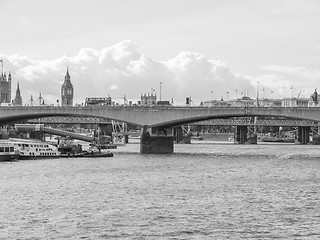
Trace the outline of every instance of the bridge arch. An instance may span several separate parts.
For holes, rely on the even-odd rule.
[[[259,107],[218,107],[214,108],[206,107],[151,107],[107,106],[95,106],[73,107],[55,107],[51,106],[29,107],[21,106],[23,107],[0,107],[0,123],[4,124],[12,122],[43,117],[60,116],[100,117],[127,123],[139,126],[147,126],[157,128],[168,128],[185,124],[195,122],[219,118],[242,117],[250,117],[254,116],[263,117],[280,117],[307,120],[316,121],[320,122],[320,108],[285,108],[279,107],[275,108]]]
[[[83,111],[78,111],[82,108],[74,107],[65,107],[67,108],[61,107],[20,107],[21,108],[13,107],[5,107],[5,111],[2,111],[3,107],[0,107],[0,125],[4,125],[21,121],[33,119],[49,117],[95,117],[105,119],[119,121],[124,122],[143,127],[140,124],[130,121],[130,119],[124,121],[124,119],[106,115],[98,111],[85,111],[89,109],[87,108]]]

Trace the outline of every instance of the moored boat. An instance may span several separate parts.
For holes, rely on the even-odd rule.
[[[6,161],[10,161],[17,160],[19,157],[19,153],[15,148],[14,144],[8,141],[0,141],[0,162]]]
[[[101,150],[98,146],[94,144],[90,144],[90,146],[87,150],[83,151],[82,156],[83,157],[95,157],[93,158],[100,157],[113,157],[113,153],[107,150],[101,151]]]
[[[68,139],[61,139],[58,146],[58,151],[62,154],[59,156],[68,158],[89,157],[113,157],[113,153],[106,149],[109,149],[107,148],[101,148],[101,145],[96,143],[91,143],[87,149],[83,149],[83,148],[81,144],[75,144],[74,140],[70,138],[66,138]],[[103,149],[105,150],[100,150]]]
[[[12,139],[14,138],[10,139],[10,140],[16,150],[18,150],[19,155],[19,159],[24,159],[51,158],[60,157],[60,153],[58,150],[58,148],[52,145],[45,142],[35,140],[23,139]]]

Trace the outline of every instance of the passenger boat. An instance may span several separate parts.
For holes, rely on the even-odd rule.
[[[0,141],[0,162],[5,161],[10,161],[17,160],[19,157],[19,153],[15,148],[14,144],[10,142],[6,141]]]
[[[52,145],[42,141],[22,139],[12,139],[14,138],[10,139],[16,150],[18,150],[19,154],[19,159],[28,159],[47,158],[51,158],[60,157],[60,153],[58,150],[58,148]]]

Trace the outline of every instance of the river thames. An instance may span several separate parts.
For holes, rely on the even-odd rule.
[[[175,145],[175,153],[167,155],[139,155],[139,144],[128,144],[113,151],[115,157],[102,159],[68,158],[44,160],[35,160],[0,163],[1,192],[0,239],[320,239],[320,146],[285,144],[235,145],[228,143],[199,142],[186,145]]]

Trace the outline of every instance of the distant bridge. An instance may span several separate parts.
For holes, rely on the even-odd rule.
[[[296,107],[290,108],[276,107],[272,108],[266,107],[185,107],[164,107],[110,106],[59,107],[50,106],[28,107],[22,106],[20,107],[0,107],[0,124],[6,124],[12,122],[18,122],[24,120],[46,117],[57,116],[92,117],[106,118],[111,120],[115,120],[128,123],[139,126],[144,126],[161,129],[168,128],[190,123],[215,119],[226,119],[234,117],[251,117],[255,116],[262,117],[275,117],[320,122],[320,108],[300,108]]]
[[[258,119],[254,122],[253,119],[244,117],[245,118],[227,119],[216,119],[198,122],[193,124],[195,125],[202,126],[273,126],[292,127],[290,126],[296,127],[300,126],[311,127],[318,127],[318,122],[316,121],[305,120],[289,119]]]
[[[74,139],[83,140],[81,141],[91,142],[95,140],[96,139],[92,136],[89,136],[73,132],[63,130],[59,129],[49,128],[51,127],[46,127],[42,124],[16,124],[15,127],[18,131],[40,131],[51,134],[57,135],[59,136],[70,137]]]
[[[33,119],[28,120],[28,123],[37,124],[41,123],[42,124],[67,124],[65,123],[72,124],[112,124],[112,122],[110,119],[98,117],[84,117],[80,116],[75,117],[67,116],[61,116],[59,117],[49,117]]]

